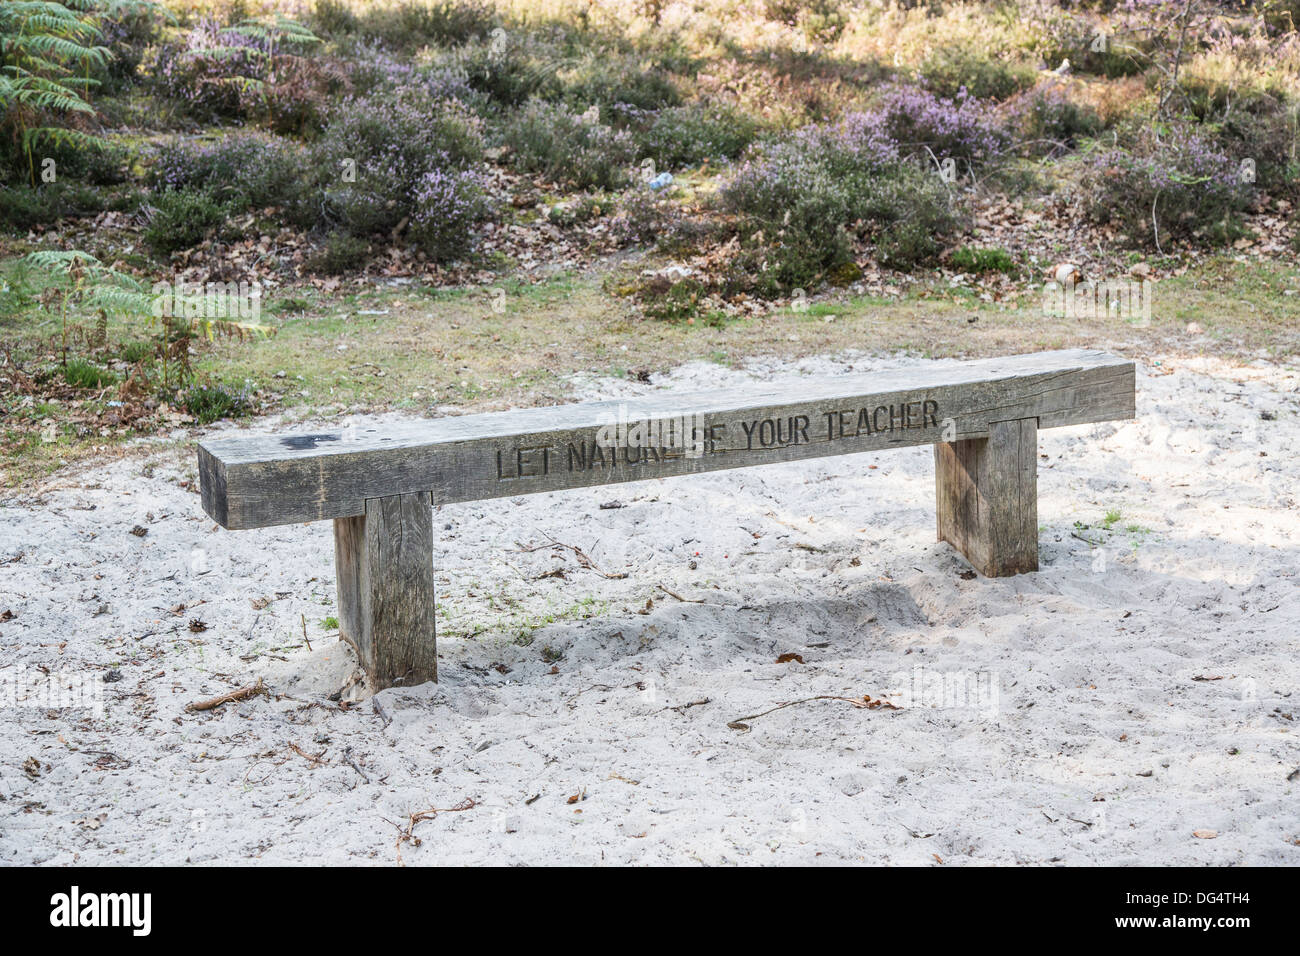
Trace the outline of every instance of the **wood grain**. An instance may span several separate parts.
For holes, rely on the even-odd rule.
[[[978,572],[989,577],[1006,576],[1038,570],[1037,473],[1037,420],[1026,419],[991,423],[988,437],[935,445],[937,538],[948,542],[961,552]]]
[[[1135,409],[1134,363],[1102,351],[1068,350],[919,368],[815,377],[795,386],[763,383],[705,392],[659,392],[622,402],[601,402],[453,417],[390,426],[295,435],[235,436],[202,443],[198,451],[204,511],[226,528],[241,529],[364,514],[368,499],[426,492],[439,504],[527,494],[921,444],[988,438],[990,423],[1035,418],[1041,428],[1134,417]],[[697,457],[661,447],[595,450],[601,431],[621,419],[629,421],[687,421],[702,453]]]
[[[364,515],[335,519],[335,547],[340,636],[353,646],[375,692],[393,685],[411,685],[437,680],[434,578],[432,560],[432,511],[428,493],[416,493],[367,500]]]

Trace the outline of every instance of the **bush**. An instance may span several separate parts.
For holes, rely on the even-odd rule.
[[[695,166],[707,160],[722,160],[736,158],[755,140],[759,125],[741,110],[726,104],[692,104],[687,106],[671,107],[654,112],[625,108],[620,111],[621,116],[634,131],[640,154],[652,158],[659,169]]]
[[[514,164],[522,170],[540,173],[553,180],[566,182],[577,188],[618,189],[630,182],[629,168],[637,157],[635,141],[628,131],[614,129],[586,116],[576,114],[564,106],[534,101],[510,120],[505,132],[505,143],[511,149]]]
[[[105,197],[99,192],[85,185],[73,182],[57,182],[32,186],[23,183],[12,186],[0,185],[0,226],[8,230],[28,230],[37,225],[52,224],[66,216],[86,216],[95,214],[105,208]]]
[[[644,110],[651,110],[678,105],[681,100],[680,92],[665,71],[645,62],[639,57],[613,55],[604,51],[588,53],[577,61],[563,64],[557,73],[563,99],[573,107],[581,109],[594,105],[606,108],[621,104]]]
[[[1131,148],[1117,147],[1095,151],[1080,161],[1079,185],[1087,214],[1097,222],[1120,224],[1134,242],[1156,246],[1169,237],[1220,244],[1240,234],[1238,216],[1248,205],[1249,187],[1241,181],[1238,164],[1218,147],[1204,132],[1187,126],[1157,131],[1148,130],[1139,135]]]
[[[341,106],[316,148],[314,163],[319,187],[323,190],[327,218],[357,238],[393,231],[406,220],[412,237],[435,261],[458,257],[470,247],[472,225],[489,213],[480,178],[472,169],[483,156],[481,122],[456,100],[436,100],[426,89],[408,87],[350,100]],[[354,182],[344,174],[354,172]]]
[[[749,245],[737,267],[740,274],[748,272],[761,294],[775,295],[793,288],[808,288],[851,263],[854,237],[874,241],[880,256],[896,268],[906,269],[934,259],[941,249],[940,239],[954,228],[957,221],[940,178],[901,158],[893,141],[883,135],[873,115],[857,113],[834,125],[808,127],[741,166],[719,194],[723,207],[740,215]]]
[[[317,4],[312,16],[313,25],[332,36],[355,34],[377,41],[394,50],[408,50],[430,45],[443,46],[462,44],[474,37],[489,34],[495,25],[495,14],[485,4],[460,0],[436,0],[432,2],[409,0],[395,4],[367,6],[359,15],[338,0],[325,0]]]
[[[279,20],[274,26],[248,21],[226,28],[204,18],[187,34],[182,44],[169,44],[159,50],[153,72],[160,91],[198,119],[208,122],[262,118],[284,131],[297,131],[318,123],[325,98],[340,91],[346,80],[339,70],[307,64],[294,50],[304,50],[320,41],[293,21]]]
[[[1047,156],[1060,154],[1074,147],[1080,139],[1097,135],[1102,130],[1102,123],[1096,111],[1071,99],[1068,90],[1057,84],[1031,90],[1009,101],[1004,108],[1004,122],[1018,149],[1027,156]]]
[[[951,261],[954,267],[965,272],[981,274],[995,272],[1013,274],[1018,270],[1012,256],[1001,248],[993,248],[962,246],[953,252]]]
[[[1007,145],[1007,137],[992,111],[985,105],[971,96],[940,97],[929,91],[907,86],[896,86],[884,94],[880,105],[869,117],[880,133],[909,152],[927,149],[939,158],[950,157],[974,162],[989,160],[1001,154]]]
[[[177,141],[160,147],[150,175],[151,185],[157,190],[179,190],[204,191],[227,205],[232,213],[252,208],[288,205],[296,199],[303,170],[297,149],[285,142],[274,137],[250,133],[234,133],[214,142]]]
[[[308,271],[336,275],[344,273],[360,267],[365,261],[369,252],[369,245],[366,240],[341,232],[333,232],[328,235],[322,245],[303,263]]]
[[[473,226],[488,215],[489,209],[480,175],[473,170],[431,170],[423,176],[413,191],[410,233],[422,251],[436,261],[448,261],[456,259],[468,252],[472,246]]]
[[[1003,62],[984,53],[960,47],[944,46],[930,54],[918,68],[925,86],[939,96],[954,99],[964,94],[979,99],[1004,100],[1033,86],[1036,80],[1036,70],[1025,64]]]
[[[624,243],[647,243],[659,241],[670,233],[679,217],[678,208],[670,199],[647,188],[641,188],[628,191],[619,201],[617,212],[611,222],[611,231],[615,238]]]
[[[214,384],[210,385],[194,385],[180,392],[175,401],[199,424],[208,424],[222,419],[239,417],[251,413],[254,409],[254,404],[246,388],[236,385]]]
[[[170,190],[158,194],[151,199],[153,204],[144,233],[144,239],[154,252],[164,255],[198,244],[215,228],[227,220],[229,213],[228,208],[204,191],[198,190]]]

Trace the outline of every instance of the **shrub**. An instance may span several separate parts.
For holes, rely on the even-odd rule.
[[[518,107],[534,96],[549,99],[557,99],[563,91],[557,73],[570,58],[563,45],[527,32],[521,36],[503,34],[458,48],[443,65],[454,67],[462,72],[473,89],[482,93],[499,106]]]
[[[239,417],[251,413],[254,409],[254,404],[246,388],[238,385],[220,384],[194,385],[181,391],[175,401],[199,424],[208,424],[222,419]]]
[[[614,129],[588,117],[574,113],[565,106],[533,101],[511,120],[505,131],[505,143],[512,151],[513,163],[522,170],[540,173],[553,180],[567,182],[577,188],[618,189],[630,181],[629,168],[637,157],[635,141],[628,131]]]
[[[72,182],[57,182],[33,187],[24,183],[11,186],[0,185],[0,226],[8,230],[26,230],[41,224],[52,224],[66,216],[86,216],[95,214],[105,208],[105,197],[99,192],[83,184]]]
[[[962,246],[953,252],[951,261],[953,266],[965,272],[980,273],[998,272],[1012,274],[1018,270],[1012,256],[1001,248],[991,248],[968,246]]]
[[[741,110],[727,104],[692,104],[655,111],[644,111],[626,107],[620,111],[621,116],[634,131],[641,155],[650,156],[660,169],[687,167],[697,165],[707,160],[722,160],[736,158],[755,140],[759,125]]]
[[[394,230],[404,221],[409,222],[411,235],[431,258],[440,259],[456,257],[469,248],[472,224],[488,214],[480,178],[471,169],[481,159],[483,148],[481,122],[456,100],[435,100],[426,89],[408,87],[351,100],[340,107],[315,150],[316,178],[324,193],[327,217],[354,236],[363,237]],[[356,174],[352,182],[344,174],[348,169]]]
[[[1036,80],[1036,69],[1022,63],[1010,63],[991,57],[985,53],[961,47],[945,46],[933,52],[920,65],[919,72],[925,86],[939,96],[954,99],[964,94],[979,99],[1004,100],[1033,86]]]
[[[744,163],[719,193],[724,208],[741,215],[748,246],[737,264],[737,275],[749,274],[761,294],[775,295],[794,287],[808,288],[851,263],[854,237],[874,241],[882,258],[903,270],[933,259],[941,249],[940,239],[957,225],[947,193],[939,178],[902,159],[892,141],[882,134],[874,116],[855,113],[838,124],[809,127]]]
[[[618,56],[602,51],[588,53],[575,62],[566,62],[556,71],[563,99],[576,108],[585,108],[594,105],[606,108],[621,104],[644,110],[659,109],[680,104],[680,92],[665,71],[645,62],[641,58],[628,55]]]
[[[646,243],[658,241],[670,232],[679,214],[676,205],[668,198],[647,188],[631,189],[620,199],[617,211],[611,222],[611,231],[615,238],[624,243]]]
[[[489,210],[480,175],[472,170],[438,170],[427,172],[413,190],[410,232],[422,251],[436,261],[455,260],[472,248],[473,226],[487,216]]]
[[[937,96],[932,92],[914,87],[896,86],[884,94],[879,107],[869,116],[880,133],[907,151],[929,150],[938,158],[950,157],[974,162],[991,159],[1002,153],[1007,144],[1007,137],[991,109],[971,96],[959,94],[952,98]]]
[[[286,101],[306,96],[303,86],[304,73],[295,50],[303,50],[319,42],[315,36],[294,22],[282,19],[271,24],[246,20],[232,27],[221,27],[213,20],[203,19],[188,33],[182,43],[166,45],[160,51],[153,71],[160,91],[201,120],[243,119],[270,112],[272,116],[292,113]],[[326,72],[320,79],[326,93],[336,78]]]
[[[250,208],[290,204],[296,196],[302,168],[297,149],[274,137],[250,133],[233,133],[214,142],[177,141],[160,147],[150,175],[151,185],[158,190],[202,190],[223,202],[235,213]]]
[[[404,0],[400,4],[370,5],[359,15],[332,0],[317,4],[312,20],[332,36],[353,33],[381,42],[393,50],[407,50],[429,45],[444,46],[463,44],[474,37],[489,34],[495,25],[495,14],[484,3],[461,0],[435,0],[429,3],[418,0]]]
[[[1027,156],[1045,156],[1056,155],[1073,148],[1080,139],[1097,135],[1103,127],[1096,110],[1072,100],[1067,89],[1059,85],[1049,85],[1030,90],[1005,103],[1003,117],[1006,128],[1020,151]]]
[[[226,221],[229,213],[227,208],[204,190],[170,190],[158,194],[152,199],[153,204],[144,233],[144,239],[154,252],[164,255],[198,244],[215,228]]]
[[[329,234],[322,245],[303,263],[308,271],[334,275],[345,273],[361,266],[365,261],[369,252],[369,245],[366,240],[338,231]]]
[[[1238,164],[1220,149],[1204,132],[1186,126],[1158,131],[1149,130],[1138,136],[1132,148],[1116,147],[1095,151],[1082,160],[1079,179],[1085,210],[1096,222],[1121,224],[1132,241],[1158,246],[1161,240],[1172,237],[1218,244],[1233,238],[1240,231],[1237,216],[1248,205],[1249,189],[1240,179]]]

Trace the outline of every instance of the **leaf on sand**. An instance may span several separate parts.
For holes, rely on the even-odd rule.
[[[1193,831],[1193,836],[1199,839],[1214,839],[1218,836],[1217,831],[1210,829],[1200,829]]]
[[[780,664],[792,662],[797,662],[801,664],[805,663],[801,655],[791,652],[781,654],[776,660],[776,663]]]

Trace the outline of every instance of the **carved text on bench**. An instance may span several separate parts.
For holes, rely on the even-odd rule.
[[[625,406],[620,406],[619,421],[591,430],[591,437],[551,444],[519,445],[510,450],[496,450],[496,481],[513,481],[546,476],[558,471],[576,472],[623,467],[636,467],[677,459],[721,455],[731,452],[776,449],[819,442],[832,442],[907,429],[939,428],[939,403],[931,398],[895,404],[830,410],[815,418],[805,414],[706,423],[701,414],[628,422]]]

